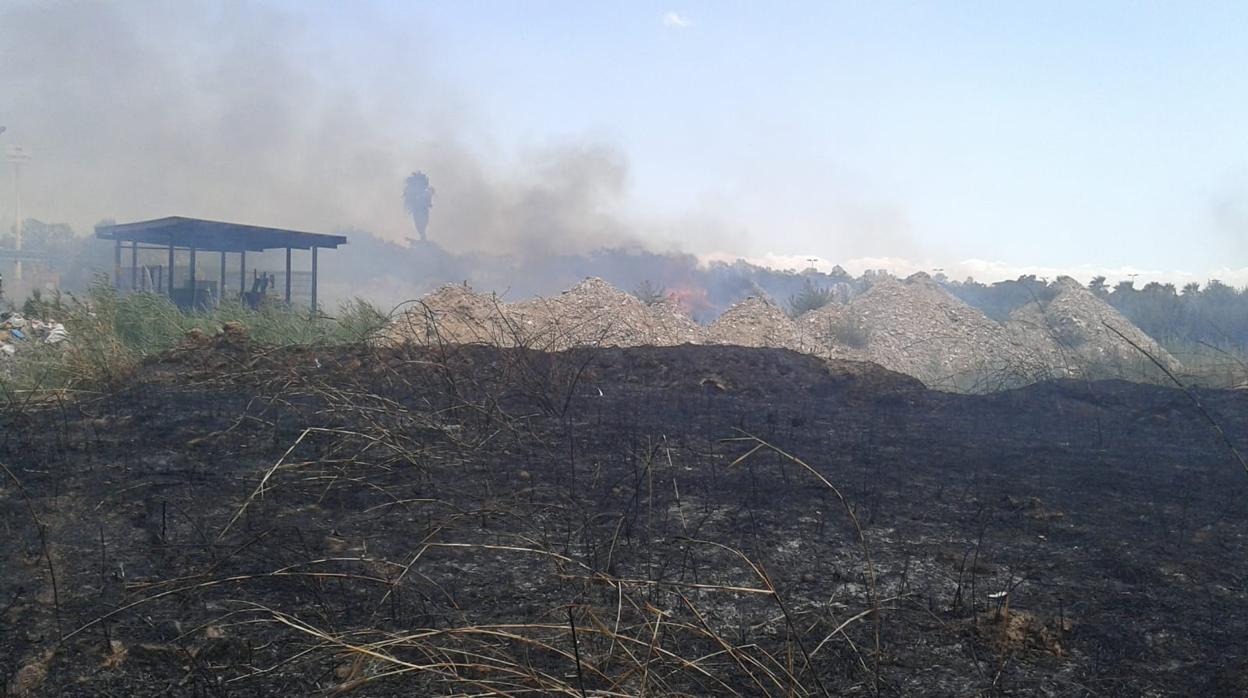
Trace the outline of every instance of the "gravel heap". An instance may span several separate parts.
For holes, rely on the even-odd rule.
[[[916,377],[930,386],[968,390],[985,390],[1032,381],[1043,375],[1044,365],[1025,344],[994,320],[947,292],[927,275],[920,272],[902,281],[886,277],[846,305],[830,304],[800,317],[799,324],[812,352],[825,357],[870,361],[895,371]]]
[[[704,343],[705,329],[694,320],[685,308],[674,298],[668,297],[646,307],[656,330],[656,335],[661,339],[671,339],[670,344],[679,344],[690,343],[697,344]]]
[[[847,303],[835,301],[793,320],[771,299],[757,295],[735,304],[705,329],[694,322],[673,298],[649,305],[597,278],[588,278],[558,296],[505,305],[496,296],[477,294],[465,285],[445,285],[416,304],[392,326],[391,341],[498,344],[553,351],[578,346],[666,346],[693,343],[785,348],[829,359],[867,361],[916,378],[933,388],[981,392],[1017,386],[1053,377],[1110,377],[1156,380],[1162,376],[1138,351],[1103,326],[1108,322],[1175,372],[1182,371],[1179,362],[1110,306],[1068,276],[1059,279],[1060,292],[1052,301],[1017,308],[1007,323],[999,323],[951,294],[922,272],[901,281],[887,276]]]
[[[616,288],[599,278],[590,277],[554,298],[537,298],[510,305],[508,311],[531,347],[547,350],[557,350],[575,346],[668,346],[697,342],[700,337],[699,327],[679,310],[675,303],[669,301],[647,306],[635,297]]]
[[[802,337],[795,322],[772,300],[763,296],[751,296],[729,308],[706,329],[706,344],[724,344],[751,347],[776,347],[803,351]]]
[[[1181,364],[1163,348],[1115,309],[1071,277],[1058,278],[1059,293],[1045,304],[1031,303],[1014,310],[1005,326],[1018,341],[1036,348],[1055,375],[1098,378],[1115,377],[1139,380],[1163,378],[1150,360],[1105,326],[1110,325],[1154,357],[1171,371],[1176,373],[1182,370]]]
[[[418,344],[452,343],[457,344],[494,344],[506,346],[513,344],[514,340],[506,306],[495,295],[478,294],[466,285],[448,284],[425,296],[408,309],[392,323],[388,339],[394,343],[409,341]]]

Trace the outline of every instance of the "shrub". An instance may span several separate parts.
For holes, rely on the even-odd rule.
[[[633,292],[634,296],[645,305],[652,306],[662,301],[666,296],[666,292],[665,288],[653,284],[648,280],[644,280]]]
[[[825,306],[833,300],[833,290],[817,286],[808,278],[800,291],[789,298],[788,302],[790,316],[795,318],[809,311],[816,310]]]

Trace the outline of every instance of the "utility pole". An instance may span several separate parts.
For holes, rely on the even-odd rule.
[[[14,207],[15,222],[14,220],[15,249],[18,254],[15,263],[14,272],[15,280],[22,281],[22,263],[20,254],[23,248],[20,183],[21,165],[31,159],[29,154],[20,146],[9,146],[7,153],[9,161],[14,165],[13,175]]]

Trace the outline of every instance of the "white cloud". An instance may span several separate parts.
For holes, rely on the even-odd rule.
[[[669,11],[663,15],[662,20],[664,26],[676,29],[683,29],[690,26],[690,21],[675,11]]]

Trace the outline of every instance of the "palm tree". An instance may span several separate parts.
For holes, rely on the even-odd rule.
[[[432,201],[435,191],[430,185],[427,175],[420,171],[415,171],[407,178],[403,196],[406,210],[411,215],[422,242],[427,240],[426,233]]]

